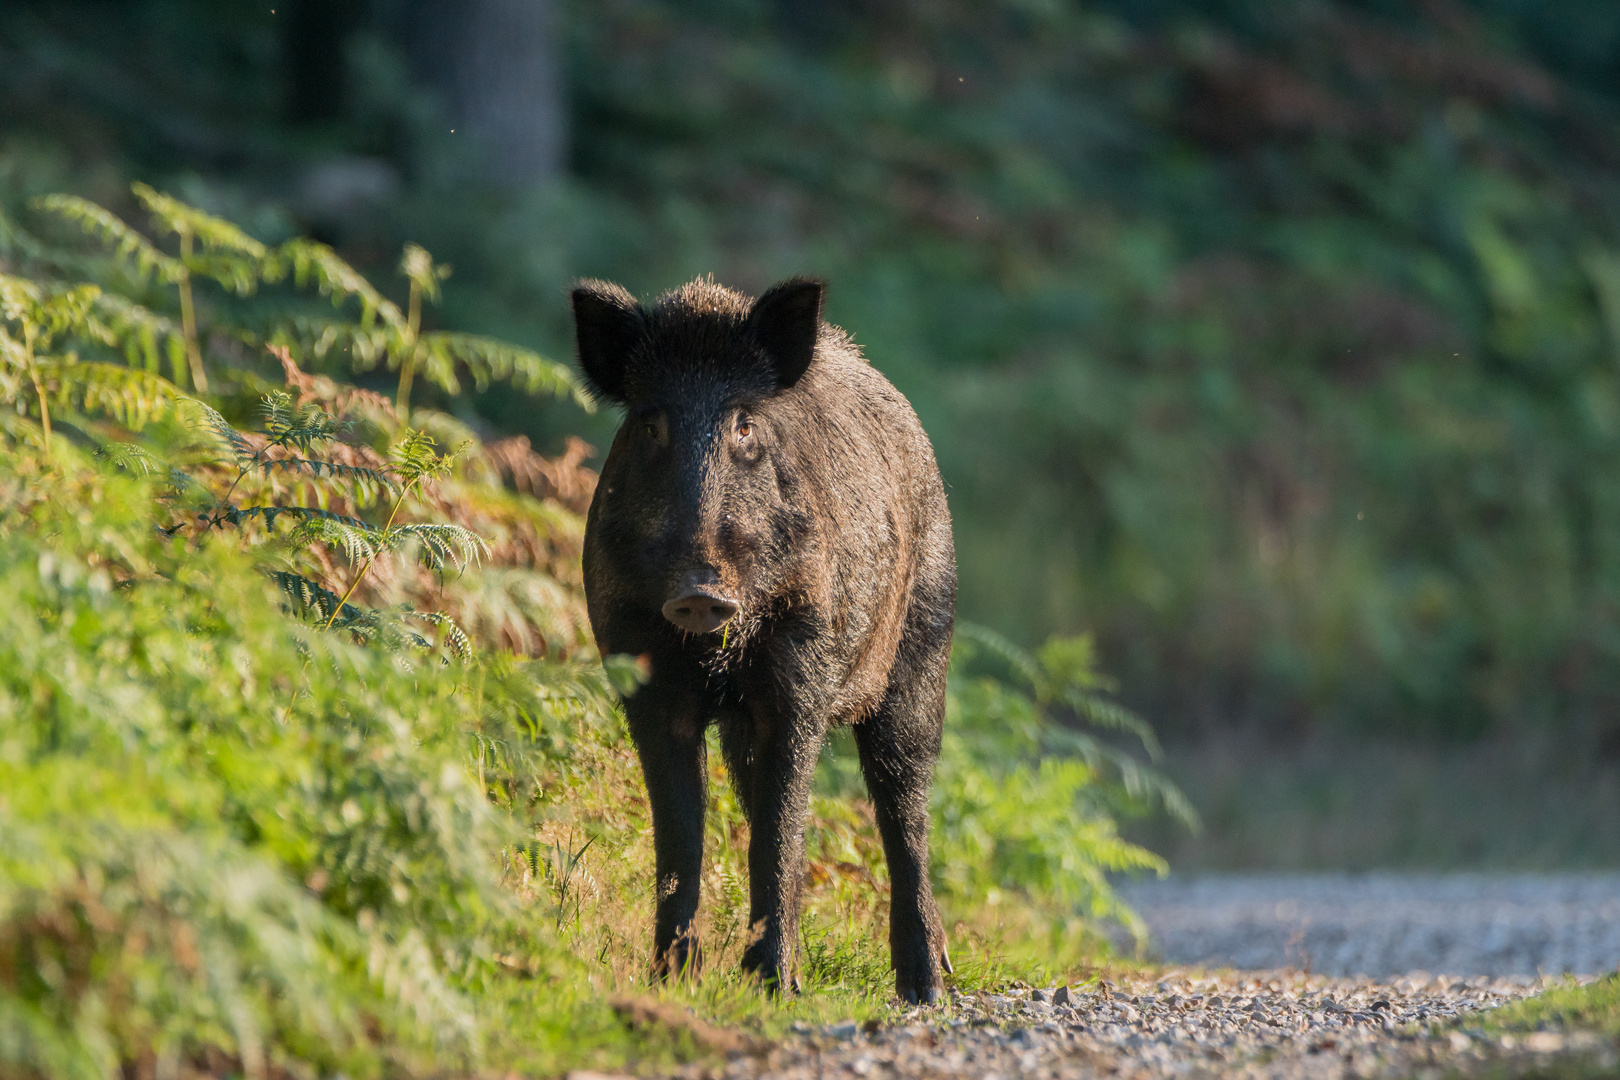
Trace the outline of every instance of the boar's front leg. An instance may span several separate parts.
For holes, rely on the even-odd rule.
[[[749,875],[750,879],[750,942],[745,949],[740,964],[774,992],[799,986],[795,972],[801,890],[805,869],[805,832],[811,783],[826,726],[808,717],[776,714],[760,707],[753,714],[753,737],[746,782],[752,790],[744,802],[750,817]]]
[[[696,695],[661,689],[655,682],[644,687],[626,701],[626,715],[646,781],[653,820],[657,894],[652,978],[658,982],[670,976],[695,975],[702,963],[694,922],[699,900],[707,790],[706,755],[700,702]]]

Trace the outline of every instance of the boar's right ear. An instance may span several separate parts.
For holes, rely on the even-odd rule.
[[[571,292],[571,301],[575,322],[579,362],[594,395],[599,398],[619,402],[624,400],[624,380],[627,355],[644,330],[644,314],[634,297],[619,285],[588,279],[579,282]]]
[[[771,359],[779,386],[785,389],[796,383],[808,367],[812,359],[819,329],[824,283],[817,279],[796,277],[775,286],[759,298],[752,307],[748,319],[749,331]]]

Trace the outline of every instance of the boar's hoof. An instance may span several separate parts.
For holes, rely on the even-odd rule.
[[[897,996],[906,1004],[936,1005],[942,1000],[943,992],[939,986],[930,986],[923,988],[910,985],[897,985]]]
[[[655,958],[650,974],[652,983],[659,984],[672,979],[695,981],[702,967],[703,959],[701,947],[694,934],[688,932],[681,935]]]
[[[943,982],[941,971],[944,949],[935,954],[923,940],[908,948],[906,942],[896,942],[891,954],[896,973],[896,993],[905,1003],[931,1005],[940,1001],[943,993]]]
[[[801,984],[796,974],[788,975],[788,964],[781,957],[772,955],[770,950],[762,947],[757,942],[744,950],[740,965],[744,971],[752,974],[758,979],[765,990],[774,997],[786,993],[796,994],[800,992]]]
[[[671,622],[684,631],[700,634],[716,631],[737,613],[739,605],[730,599],[706,591],[694,590],[663,605],[662,613]]]

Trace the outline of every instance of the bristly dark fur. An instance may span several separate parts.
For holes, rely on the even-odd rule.
[[[584,559],[589,616],[602,652],[646,655],[651,680],[625,703],[652,804],[657,867],[656,974],[694,970],[699,956],[692,929],[697,906],[706,795],[703,729],[717,723],[728,766],[750,823],[750,941],[742,962],[774,988],[794,983],[805,821],[812,773],[824,736],[832,725],[852,723],[892,875],[891,946],[898,993],[909,1001],[937,999],[949,961],[928,875],[928,791],[940,742],[955,593],[955,567],[948,510],[931,447],[908,403],[863,357],[843,332],[820,321],[821,282],[796,277],[755,300],[706,280],[692,282],[644,308],[619,286],[583,281],[573,293],[581,365],[596,395],[626,408],[589,513]],[[737,611],[723,632],[687,633],[661,611],[693,587],[736,601]]]

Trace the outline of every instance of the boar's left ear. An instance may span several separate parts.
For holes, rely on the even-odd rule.
[[[644,330],[644,313],[633,296],[619,285],[587,279],[577,283],[571,294],[580,364],[593,392],[597,397],[619,402],[624,401],[624,380],[627,355]]]
[[[796,277],[773,287],[755,302],[748,317],[748,330],[772,361],[779,386],[784,389],[795,384],[804,373],[812,359],[819,329],[824,283],[816,279]]]

